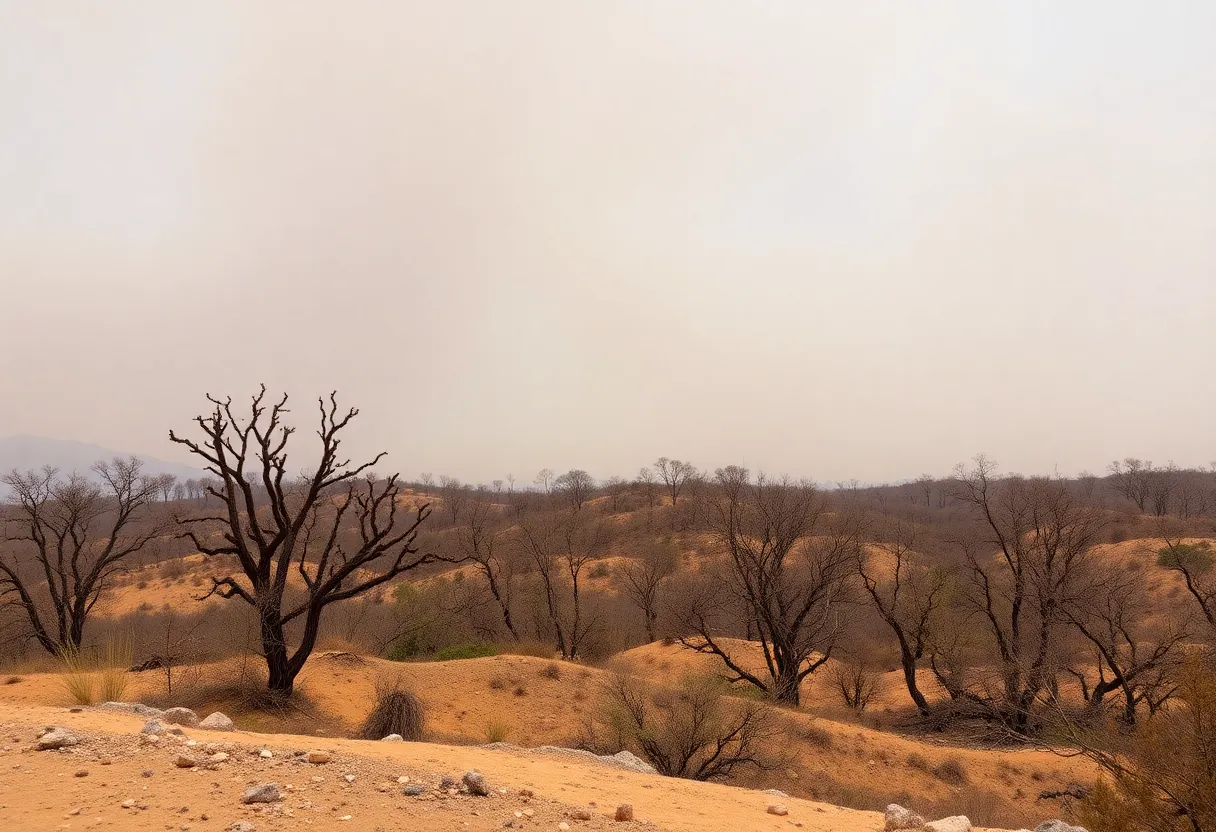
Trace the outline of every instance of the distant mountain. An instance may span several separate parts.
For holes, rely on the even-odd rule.
[[[98,445],[74,441],[28,436],[0,438],[0,475],[15,469],[24,471],[49,465],[58,468],[66,474],[74,471],[91,476],[91,468],[97,461],[130,456],[127,452],[115,451]],[[182,464],[169,462],[140,454],[135,454],[144,464],[143,473],[150,475],[171,474],[181,479],[197,478],[206,475],[202,471]]]

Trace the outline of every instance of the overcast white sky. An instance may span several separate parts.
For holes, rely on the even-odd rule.
[[[488,480],[511,472],[526,482],[542,466],[629,475],[662,453],[711,468],[730,463],[823,479],[889,480],[940,472],[980,451],[1019,472],[1098,470],[1119,455],[1203,465],[1216,457],[1216,7],[1212,2],[885,2],[570,2],[75,2],[7,0],[0,16],[0,433],[70,438],[181,460],[165,432],[188,427],[208,391],[244,397],[261,381],[294,394],[302,426],[311,426],[313,396],[333,388],[364,411],[346,446],[355,454],[389,449],[389,468]]]

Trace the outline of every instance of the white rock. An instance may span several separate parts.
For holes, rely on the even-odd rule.
[[[198,727],[206,730],[225,731],[231,731],[235,728],[234,724],[230,718],[220,712],[215,712],[199,722]]]
[[[59,727],[53,727],[41,735],[37,742],[37,749],[42,750],[53,750],[77,745],[80,741],[74,734],[65,728]]]
[[[1071,825],[1062,820],[1054,819],[1045,822],[1036,827],[1035,832],[1089,832],[1084,827]]]
[[[269,759],[273,758],[273,754],[270,750],[266,749],[262,749],[259,753],[259,757],[263,759]]]
[[[193,710],[182,707],[175,707],[167,710],[161,715],[161,719],[166,723],[179,725],[183,725],[187,727],[198,727],[200,723],[200,718]]]
[[[356,778],[354,774],[348,774],[344,776],[345,781],[349,783],[353,783]]]
[[[789,812],[788,808],[781,804],[771,804],[766,809],[767,813],[778,816],[787,816]]]
[[[386,742],[403,742],[404,740],[403,735],[393,733],[383,737],[381,741]]]
[[[925,826],[925,821],[922,816],[898,804],[889,804],[886,808],[884,815],[885,821],[884,828],[885,832],[893,832],[897,830],[919,830]]]
[[[928,832],[971,832],[972,826],[969,820],[966,816],[953,816],[927,823],[923,828]]]

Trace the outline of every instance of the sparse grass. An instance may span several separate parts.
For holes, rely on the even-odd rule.
[[[813,746],[817,748],[826,750],[832,747],[832,738],[829,732],[815,724],[808,724],[803,733],[804,738]]]
[[[916,752],[912,752],[907,758],[906,762],[909,767],[915,770],[926,772],[930,771],[930,765],[928,760],[922,755]]]
[[[526,696],[528,692],[525,686],[521,685],[518,685],[513,692],[515,696],[520,697]]]
[[[556,662],[551,662],[542,670],[540,675],[544,677],[556,681],[561,679],[561,671],[559,666]]]
[[[509,734],[509,729],[505,722],[497,720],[492,720],[484,726],[484,733],[487,743],[491,743],[504,742]]]
[[[410,741],[422,741],[425,724],[425,713],[422,703],[400,678],[378,680],[376,686],[376,703],[360,728],[359,736],[364,739],[381,739],[391,734],[397,734]]]
[[[17,675],[13,675],[6,678],[4,684],[7,685],[12,685],[17,684],[23,681],[22,677]]]
[[[495,676],[490,679],[489,687],[494,690],[505,690],[507,686],[507,680],[501,676]]]
[[[967,783],[969,779],[961,761],[956,758],[952,757],[932,768],[932,775],[943,782],[953,786],[961,786]]]
[[[77,647],[62,647],[58,652],[61,668],[59,673],[61,682],[74,704],[89,705],[96,701],[94,677],[92,663],[89,657]]]
[[[129,680],[129,671],[133,658],[133,648],[130,638],[117,641],[111,641],[107,643],[105,655],[99,673],[100,695],[101,701],[122,701],[127,689]]]

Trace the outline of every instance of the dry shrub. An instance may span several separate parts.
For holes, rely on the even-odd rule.
[[[877,691],[879,674],[862,661],[838,662],[830,668],[828,676],[835,692],[839,694],[844,705],[859,714],[864,712]]]
[[[379,679],[376,684],[376,702],[359,730],[359,736],[364,739],[380,739],[391,734],[398,734],[408,741],[421,741],[424,733],[425,717],[423,705],[419,699],[399,677]]]
[[[556,681],[561,679],[561,670],[557,663],[551,661],[541,672],[540,676]]]
[[[907,759],[907,765],[911,768],[915,770],[926,772],[930,771],[930,765],[927,759],[922,755],[916,752],[912,752]]]
[[[935,766],[932,770],[933,776],[945,783],[954,786],[962,786],[968,782],[968,776],[962,763],[958,758],[952,757]]]
[[[489,687],[494,690],[505,690],[507,686],[507,680],[502,676],[493,676],[489,682]]]
[[[22,677],[15,675],[6,678],[4,684],[9,685],[17,684],[23,681]]]
[[[831,734],[826,730],[812,723],[807,726],[803,733],[804,738],[814,747],[824,750],[830,749],[833,744]]]
[[[1081,824],[1094,832],[1121,832],[1145,829],[1161,832],[1216,830],[1216,661],[1210,655],[1196,658],[1182,673],[1174,706],[1143,722],[1130,737],[1123,736],[1112,726],[1100,733],[1076,731],[1070,739],[1104,770],[1107,776],[1099,781],[1082,802],[1079,811]]]
[[[685,677],[675,689],[653,688],[633,678],[619,673],[606,685],[603,717],[626,748],[639,754],[664,775],[699,780],[722,779],[734,773],[736,769],[753,768],[768,770],[780,766],[784,761],[779,752],[785,732],[773,708],[756,703],[745,703],[723,695],[721,681],[710,678]]]

